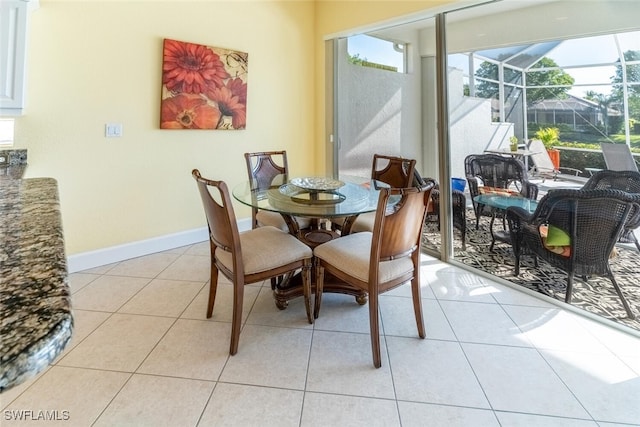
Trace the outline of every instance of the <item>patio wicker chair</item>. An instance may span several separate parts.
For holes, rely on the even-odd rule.
[[[461,234],[462,250],[466,250],[466,197],[463,191],[456,190],[452,190],[452,202],[453,224],[454,228],[459,230]],[[438,224],[438,230],[440,227],[440,198],[439,185],[435,179],[431,178],[424,178],[422,181],[422,185],[432,185],[433,189],[431,192],[431,200],[427,211],[426,222],[433,222]]]
[[[612,283],[630,319],[636,318],[611,270],[609,263],[613,249],[628,221],[637,221],[640,214],[640,194],[627,193],[620,190],[610,190],[552,189],[539,201],[536,211],[532,213],[516,207],[509,207],[506,211],[515,258],[515,276],[520,274],[520,259],[523,254],[533,254],[537,266],[538,257],[567,273],[565,303],[571,303],[574,275],[581,276],[585,282],[588,277],[595,275],[607,277]]]
[[[640,193],[640,172],[636,171],[624,171],[602,170],[593,174],[593,175],[582,188],[583,190],[594,189],[616,189],[631,193]],[[619,240],[622,243],[633,243],[640,252],[640,244],[633,231],[640,226],[640,217],[635,221],[628,221],[625,226],[625,229]]]
[[[507,157],[495,154],[473,154],[465,157],[465,172],[476,218],[476,229],[479,229],[480,216],[491,216],[495,213],[491,208],[476,202],[475,197],[481,194],[496,193],[507,195],[519,196],[535,200],[538,195],[538,187],[533,183],[529,182],[527,171],[522,161],[511,157]]]

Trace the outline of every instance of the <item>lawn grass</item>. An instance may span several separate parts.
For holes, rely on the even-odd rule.
[[[568,132],[566,131],[561,133],[560,137],[561,141],[556,145],[561,146],[591,150],[597,150],[597,152],[579,151],[561,151],[561,166],[577,169],[583,171],[581,176],[589,176],[586,172],[586,168],[595,168],[602,169],[606,168],[605,162],[600,149],[600,143],[605,142],[612,143],[626,143],[626,139],[624,134],[616,134],[608,136],[577,132]],[[631,151],[635,153],[640,153],[640,135],[632,134],[630,140]]]

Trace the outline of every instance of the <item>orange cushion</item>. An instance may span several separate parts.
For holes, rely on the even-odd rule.
[[[518,196],[521,194],[516,190],[498,187],[483,186],[478,188],[479,194],[496,194],[506,196]]]
[[[569,257],[571,254],[571,247],[569,243],[569,245],[557,246],[547,244],[548,237],[550,233],[549,228],[552,228],[551,232],[552,238],[555,231],[562,231],[552,226],[542,225],[539,228],[539,232],[542,239],[543,244],[546,249],[559,255],[565,257]]]

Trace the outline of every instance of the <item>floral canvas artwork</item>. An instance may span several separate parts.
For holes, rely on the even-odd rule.
[[[246,125],[247,79],[248,73],[248,53],[241,52],[180,41],[165,39],[163,46],[161,114],[160,129],[244,129]]]

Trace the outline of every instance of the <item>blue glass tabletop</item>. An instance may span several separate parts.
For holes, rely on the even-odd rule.
[[[474,197],[474,201],[477,203],[503,210],[513,206],[522,208],[532,213],[537,207],[537,201],[522,197],[491,194],[484,194]]]

